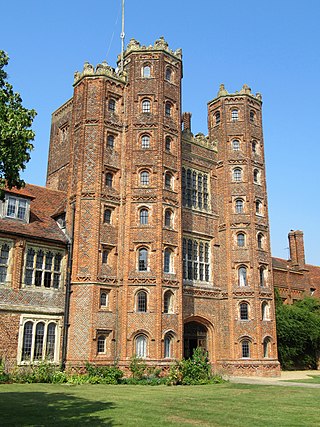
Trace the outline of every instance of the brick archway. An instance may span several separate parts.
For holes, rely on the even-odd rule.
[[[198,347],[200,347],[207,351],[208,351],[208,328],[204,324],[194,320],[187,322],[184,326],[184,358],[188,358],[192,356],[194,350]]]

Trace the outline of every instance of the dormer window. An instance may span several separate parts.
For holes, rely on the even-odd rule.
[[[9,195],[10,196],[6,196],[5,200],[4,215],[2,216],[6,217],[23,221],[28,222],[29,218],[28,216],[29,210],[29,200]]]

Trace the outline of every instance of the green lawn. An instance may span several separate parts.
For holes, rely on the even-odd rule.
[[[203,426],[270,427],[319,426],[319,411],[320,389],[291,387],[263,386],[223,383],[218,385],[169,387],[165,386],[133,386],[83,385],[23,384],[0,385],[1,419],[0,426],[73,426],[80,427],[84,425],[129,426],[146,426],[150,427],[163,426]]]
[[[320,375],[308,375],[308,377],[307,379],[293,380],[285,380],[288,382],[308,383],[316,384],[320,384]]]

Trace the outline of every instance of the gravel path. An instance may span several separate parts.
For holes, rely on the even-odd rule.
[[[294,380],[298,380],[307,379],[314,375],[320,377],[320,370],[310,370],[308,371],[282,371],[280,377],[229,377],[228,380],[233,383],[247,384],[266,385],[272,385],[290,387],[294,386],[295,387],[320,388],[320,384],[294,382]]]

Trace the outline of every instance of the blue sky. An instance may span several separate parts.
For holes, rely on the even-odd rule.
[[[182,48],[184,64],[183,93],[183,110],[192,112],[192,131],[207,133],[207,102],[215,97],[220,83],[224,83],[229,92],[239,91],[244,83],[263,95],[263,118],[272,247],[272,255],[284,258],[288,256],[287,232],[291,229],[304,230],[307,263],[320,264],[320,229],[318,225],[320,205],[319,179],[320,127],[319,107],[316,92],[320,82],[320,2],[316,0],[300,2],[284,0],[229,0],[225,2],[212,0],[199,0],[195,2],[183,0],[126,0],[126,44],[132,36],[147,46],[163,34],[172,49]],[[95,0],[90,2],[82,0],[57,0],[53,2],[12,0],[1,5],[0,47],[9,53],[10,61],[7,71],[15,90],[20,92],[25,106],[39,112],[33,127],[36,133],[35,148],[23,179],[40,186],[45,184],[51,113],[72,96],[73,72],[81,69],[86,60],[95,65],[105,59],[113,66],[120,51],[121,0]]]

